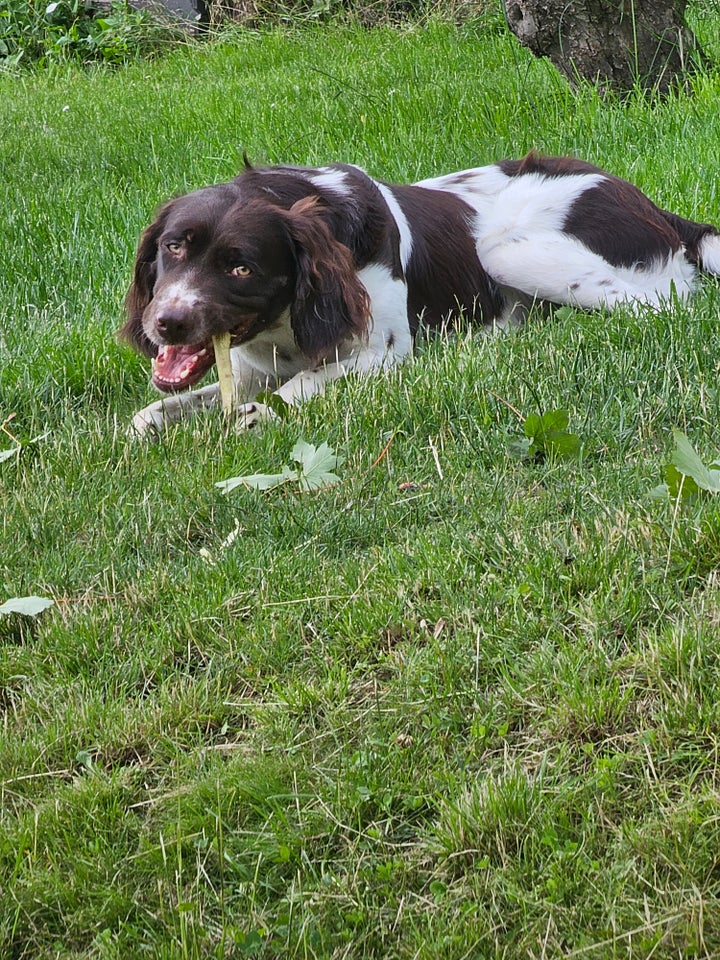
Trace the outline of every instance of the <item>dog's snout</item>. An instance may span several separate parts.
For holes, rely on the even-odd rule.
[[[154,335],[169,344],[182,344],[197,341],[199,314],[203,301],[201,294],[197,287],[186,279],[181,279],[170,283],[164,282],[158,285],[145,313],[144,322],[150,336]]]
[[[186,310],[167,306],[159,311],[156,317],[155,324],[157,331],[164,340],[169,343],[185,343],[194,323],[192,315]]]

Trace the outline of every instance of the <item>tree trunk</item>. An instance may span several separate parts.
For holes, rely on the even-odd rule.
[[[547,56],[573,84],[581,77],[604,88],[623,92],[636,86],[664,92],[683,74],[692,59],[704,58],[702,52],[684,17],[688,0],[555,0],[503,0],[508,24],[519,40],[537,56]]]

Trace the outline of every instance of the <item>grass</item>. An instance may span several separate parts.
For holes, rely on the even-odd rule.
[[[243,149],[256,161],[354,161],[389,179],[410,179],[538,149],[581,154],[635,180],[659,202],[697,220],[718,220],[719,77],[709,72],[663,103],[600,101],[591,90],[569,93],[547,64],[529,59],[493,22],[458,29],[438,24],[402,31],[327,28],[239,36],[112,73],[68,68],[0,80],[2,208],[0,223],[0,419],[24,449],[0,465],[0,597],[50,594],[56,606],[36,620],[0,620],[0,956],[11,958],[326,958],[715,957],[720,955],[720,822],[719,739],[720,506],[714,502],[676,507],[651,501],[678,426],[708,460],[718,452],[718,286],[707,281],[693,301],[639,317],[566,312],[496,340],[469,333],[420,345],[417,356],[387,378],[345,382],[262,434],[236,437],[217,416],[171,431],[160,445],[137,444],[124,434],[132,413],[151,398],[145,363],[114,341],[138,233],[166,196],[233,175]],[[237,474],[280,470],[298,437],[344,454],[341,485],[312,495],[216,491],[214,482]],[[508,449],[523,434],[520,414],[565,408],[585,447],[581,461],[520,461]],[[718,20],[707,17],[703,42],[717,48]]]

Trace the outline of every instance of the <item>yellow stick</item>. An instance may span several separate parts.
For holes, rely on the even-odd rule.
[[[223,412],[229,416],[233,411],[235,404],[235,395],[234,382],[230,357],[230,347],[231,337],[229,332],[212,337],[218,374],[222,408]]]

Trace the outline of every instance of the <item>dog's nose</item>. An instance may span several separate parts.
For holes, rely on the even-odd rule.
[[[168,343],[182,343],[187,342],[187,337],[192,327],[192,318],[184,311],[169,308],[165,308],[156,316],[156,328],[161,337]]]

